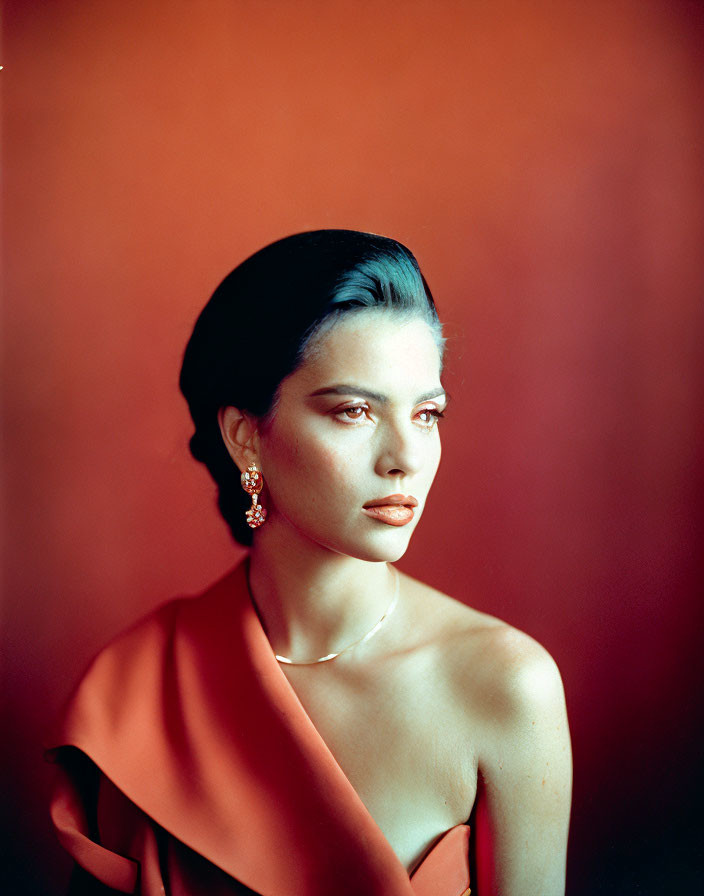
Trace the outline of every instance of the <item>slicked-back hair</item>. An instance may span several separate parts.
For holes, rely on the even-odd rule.
[[[242,262],[220,283],[197,319],[184,353],[179,383],[196,429],[189,442],[192,456],[206,466],[218,488],[218,508],[237,543],[251,545],[254,531],[246,524],[245,511],[252,501],[240,486],[240,473],[225,447],[217,418],[219,409],[231,405],[262,419],[275,412],[279,384],[303,363],[325,333],[343,317],[366,310],[384,310],[405,319],[419,317],[432,327],[442,362],[444,340],[433,297],[413,254],[403,244],[384,236],[349,230],[319,230],[295,234],[271,243]]]

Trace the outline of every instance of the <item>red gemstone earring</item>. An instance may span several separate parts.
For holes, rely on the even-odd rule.
[[[246,516],[248,524],[252,529],[257,528],[263,524],[266,518],[267,512],[258,502],[258,496],[262,490],[263,486],[263,479],[255,464],[251,463],[247,469],[241,475],[241,483],[243,488],[252,498],[252,505],[246,512]]]

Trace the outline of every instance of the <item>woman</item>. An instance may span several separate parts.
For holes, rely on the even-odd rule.
[[[252,546],[247,558],[198,597],[170,601],[117,639],[99,655],[82,681],[51,744],[60,772],[51,812],[61,840],[77,861],[72,891],[195,894],[463,896],[473,889],[482,896],[556,896],[563,893],[571,785],[570,743],[560,674],[548,653],[527,635],[395,570],[423,511],[440,459],[439,421],[448,403],[441,379],[444,342],[432,296],[411,252],[394,240],[354,231],[326,230],[294,235],[266,247],[235,269],[220,285],[199,317],[184,356],[180,384],[196,427],[190,447],[218,484],[218,505],[237,542]]]

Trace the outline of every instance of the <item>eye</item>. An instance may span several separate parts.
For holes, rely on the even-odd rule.
[[[341,409],[338,411],[334,412],[333,416],[337,418],[342,422],[349,421],[360,420],[364,417],[365,413],[368,409],[366,405],[358,405]]]
[[[370,410],[367,405],[357,405],[344,408],[337,411],[333,412],[332,416],[341,422],[346,423],[362,420]],[[423,408],[418,412],[416,416],[421,419],[422,428],[433,429],[439,419],[444,417],[444,413],[436,408]]]
[[[423,408],[418,413],[418,417],[425,417],[424,424],[427,428],[431,429],[437,424],[438,420],[444,417],[444,413],[435,408]]]

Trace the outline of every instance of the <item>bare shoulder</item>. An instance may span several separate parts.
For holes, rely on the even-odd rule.
[[[551,654],[534,638],[498,618],[476,610],[432,588],[417,583],[407,591],[412,594],[418,619],[425,619],[422,653],[427,645],[448,699],[443,702],[455,738],[459,779],[473,777],[472,821],[476,847],[477,886],[484,892],[564,894],[565,863],[572,790],[572,751],[561,675]]]
[[[477,610],[450,596],[415,580],[408,580],[415,612],[423,615],[425,631],[434,643],[450,684],[475,722],[479,718],[490,718],[495,722],[509,723],[534,714],[551,710],[558,714],[564,713],[564,690],[558,666],[548,650],[530,635],[491,615]]]

